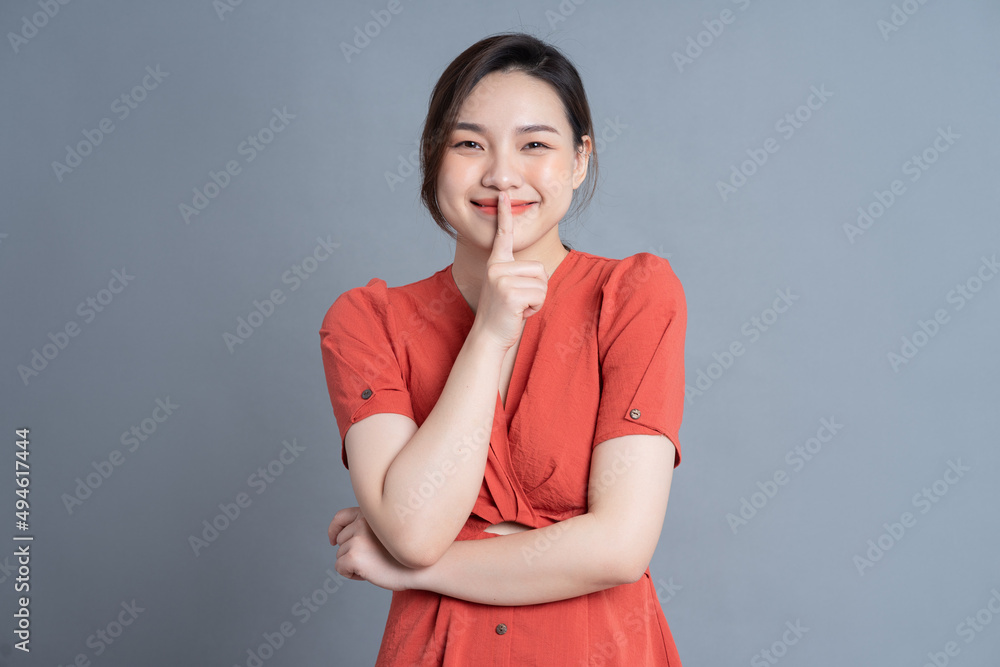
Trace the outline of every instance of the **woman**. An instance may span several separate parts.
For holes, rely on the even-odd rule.
[[[358,505],[338,511],[329,528],[330,542],[338,546],[336,571],[394,591],[377,665],[681,665],[647,568],[662,528],[674,466],[679,463],[678,433],[683,405],[683,344],[687,313],[681,285],[666,260],[644,252],[618,261],[574,250],[560,242],[559,226],[595,157],[590,111],[578,72],[558,50],[526,34],[501,34],[476,42],[447,67],[432,94],[422,139],[423,200],[437,224],[456,240],[455,263],[423,280],[391,289],[379,278],[343,293],[329,309],[320,331],[328,387]]]

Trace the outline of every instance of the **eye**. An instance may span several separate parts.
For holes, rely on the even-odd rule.
[[[456,143],[453,147],[456,148],[475,147],[479,147],[479,144],[477,142],[470,140],[467,140]],[[469,144],[473,144],[475,146],[466,146]]]
[[[533,141],[528,143],[526,147],[534,149],[535,148],[548,148],[548,146],[540,142],[536,141]]]

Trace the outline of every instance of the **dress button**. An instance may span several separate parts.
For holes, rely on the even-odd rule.
[[[630,412],[630,417],[633,419],[638,419],[640,416],[640,410],[636,409],[632,409]]]
[[[361,396],[362,398],[367,400],[371,396],[373,392],[369,389],[365,389],[362,393]]]
[[[507,631],[507,627],[505,624],[501,623],[496,626],[496,633],[499,635],[504,635]]]

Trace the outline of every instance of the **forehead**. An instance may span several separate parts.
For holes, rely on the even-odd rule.
[[[494,126],[498,129],[517,124],[544,123],[556,126],[560,130],[569,127],[563,103],[554,89],[549,83],[519,71],[505,73],[493,72],[481,79],[460,107],[458,121],[480,124],[489,127]]]

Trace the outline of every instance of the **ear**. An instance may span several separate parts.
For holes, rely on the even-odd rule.
[[[581,139],[582,143],[582,147],[575,153],[574,160],[572,186],[575,191],[582,183],[585,180],[589,165],[590,157],[593,151],[593,143],[588,135],[583,135]]]

